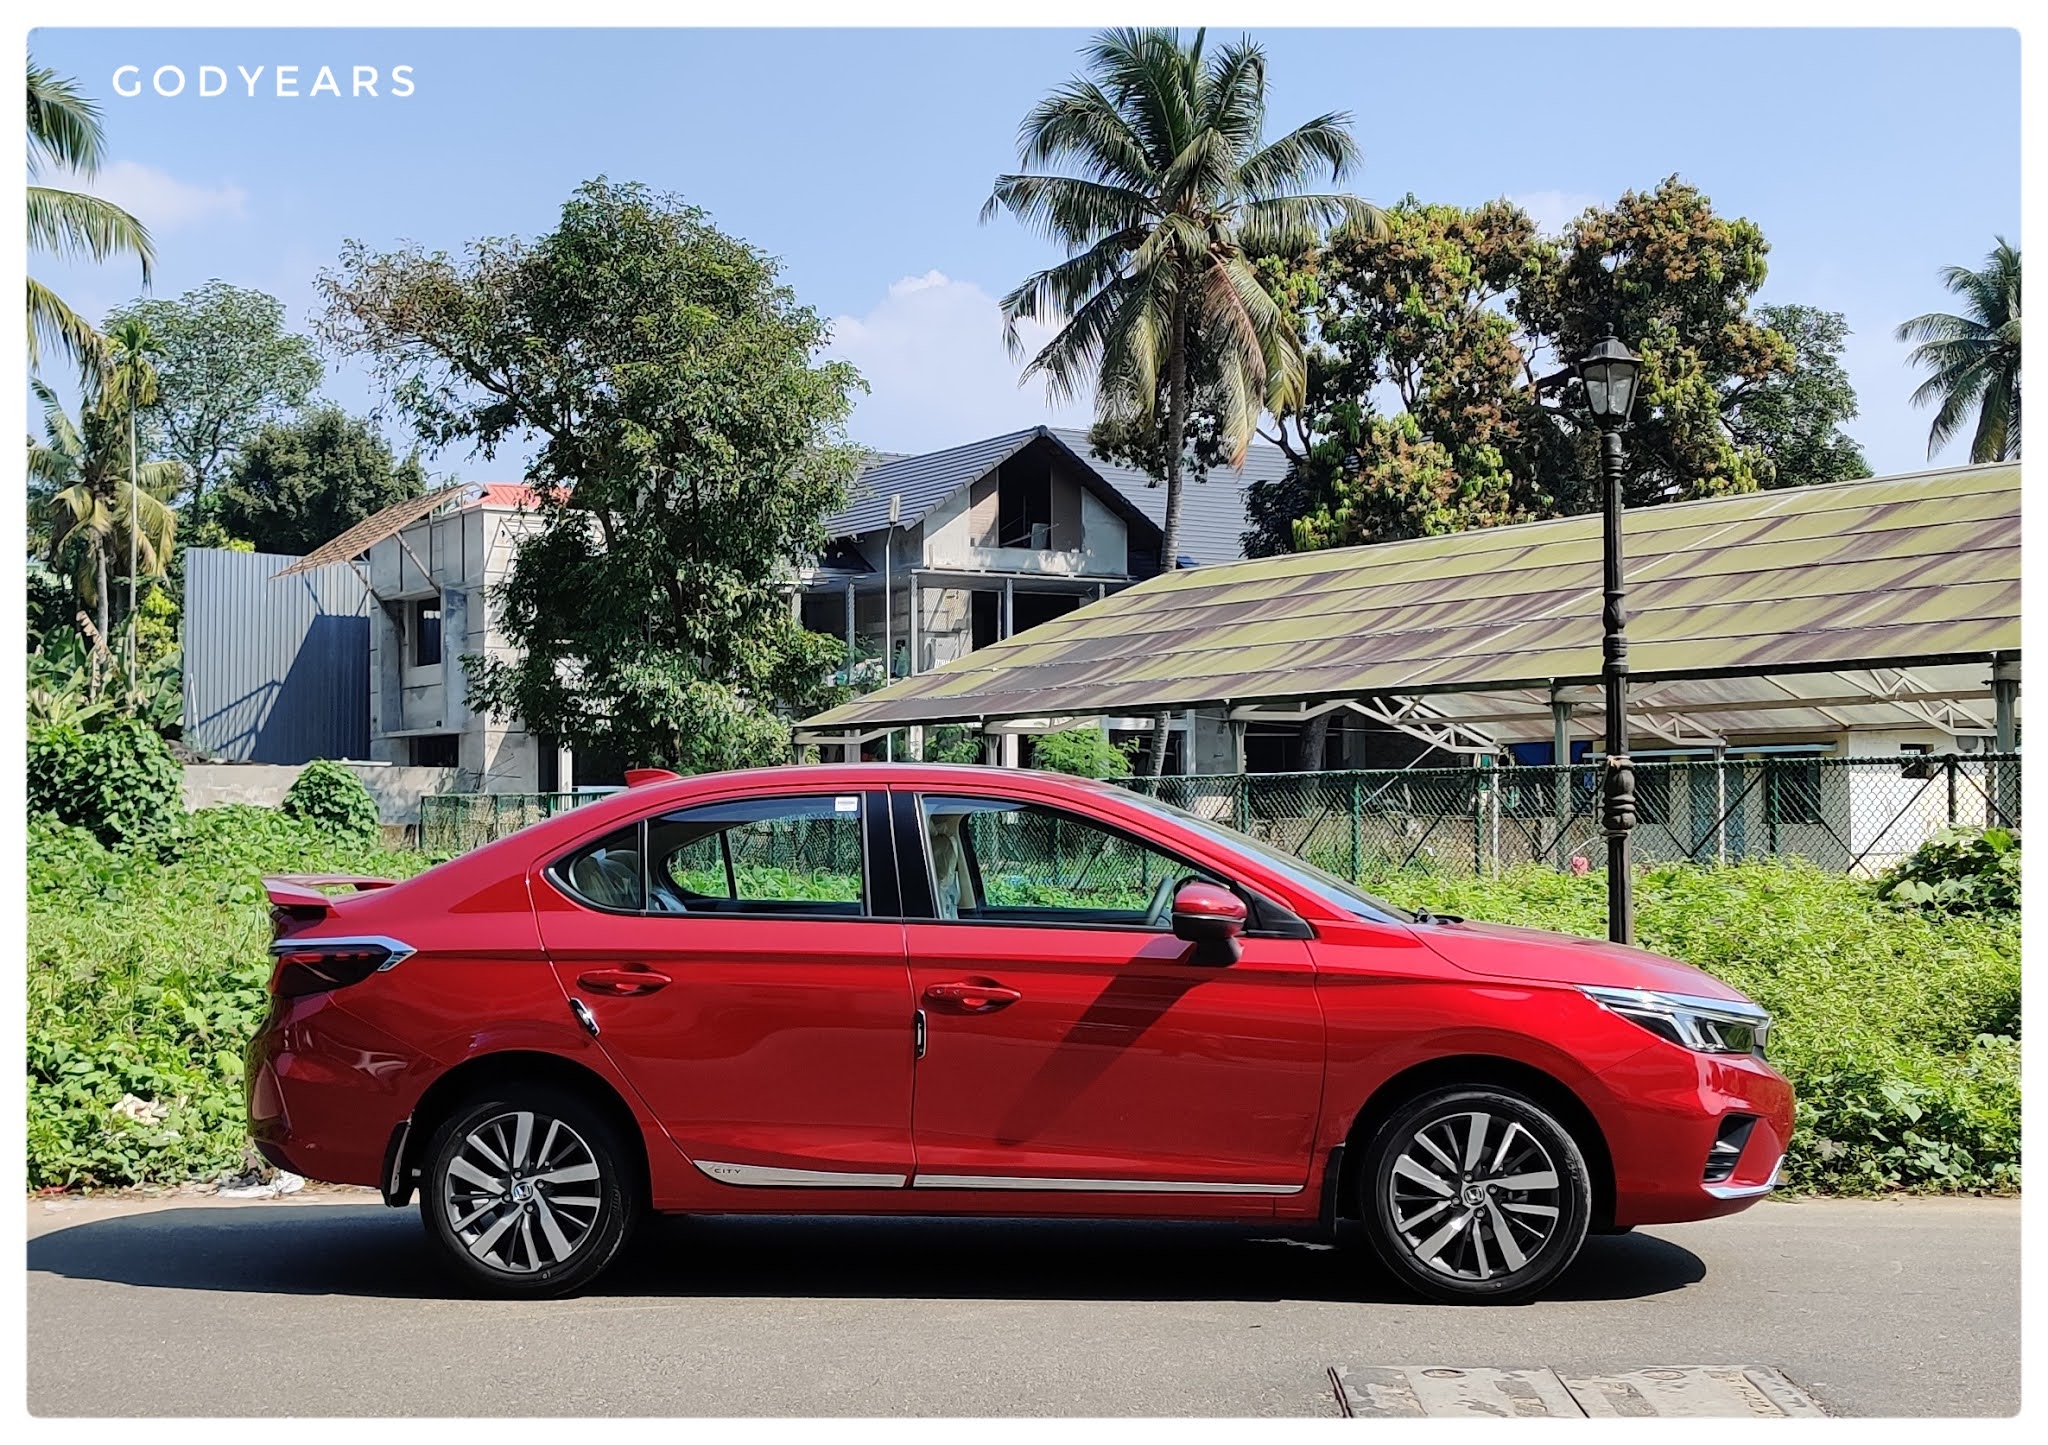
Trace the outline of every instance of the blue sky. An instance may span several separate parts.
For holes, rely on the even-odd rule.
[[[1054,253],[1011,221],[977,222],[992,176],[1013,164],[1015,125],[1030,103],[1077,68],[1082,31],[44,30],[31,33],[33,56],[76,78],[103,103],[113,164],[96,186],[133,207],[158,235],[157,295],[174,295],[214,277],[275,293],[303,326],[314,303],[313,276],[349,237],[381,249],[405,240],[453,250],[476,236],[543,232],[574,185],[600,173],[676,191],[782,261],[797,295],[835,321],[836,349],[860,366],[874,390],[855,413],[855,437],[886,450],[939,446],[1054,417],[1036,384],[1022,389],[1001,347],[995,298]],[[2019,39],[2009,30],[1269,30],[1254,32],[1268,50],[1274,132],[1324,110],[1350,109],[1366,163],[1351,188],[1375,201],[1519,199],[1546,225],[1675,172],[1762,227],[1773,248],[1764,300],[1805,302],[1844,312],[1853,331],[1847,357],[1863,413],[1850,427],[1880,473],[1924,466],[1927,416],[1906,404],[1916,382],[1890,329],[1906,316],[1949,306],[1937,268],[1979,262],[1998,232],[2020,244]],[[32,257],[33,271],[92,316],[136,293],[133,266],[65,267]],[[324,64],[350,89],[353,65],[379,67],[377,98],[305,95]],[[1971,96],[1967,129],[1937,124],[1921,99],[1930,85]],[[331,364],[327,394],[358,411],[375,399],[359,367]],[[434,469],[460,477],[511,477],[519,463],[446,454]],[[162,98],[149,82],[160,65],[184,70],[185,94]],[[227,95],[198,97],[200,65],[224,68]],[[295,64],[299,97],[275,95],[275,66]],[[116,95],[113,74],[140,65],[141,95]],[[1605,94],[1620,113],[1589,126],[1589,98]],[[409,65],[414,93],[394,97],[388,72]],[[237,68],[267,66],[251,99]]]

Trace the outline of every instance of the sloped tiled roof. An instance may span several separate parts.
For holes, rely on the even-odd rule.
[[[1272,445],[1255,440],[1249,449],[1241,472],[1219,467],[1204,480],[1184,486],[1178,553],[1200,566],[1240,560],[1243,556],[1241,537],[1247,526],[1244,493],[1253,482],[1278,479],[1286,473],[1287,456]],[[1164,527],[1166,490],[1141,471],[1103,461],[1090,451],[1086,429],[1054,427],[1049,430],[1082,458],[1157,525]]]
[[[1601,518],[1596,514],[1168,573],[809,720],[813,729],[1145,711],[1150,709],[1340,697],[1428,695],[1454,714],[1467,694],[1529,690],[1530,736],[1548,736],[1545,686],[1590,684],[1601,673]],[[1732,730],[1762,714],[1785,726],[1789,677],[1823,678],[1801,697],[1835,696],[1814,725],[1878,722],[1898,707],[1871,669],[1910,666],[1958,673],[1937,691],[1981,694],[1984,657],[2020,645],[2020,466],[2000,463],[1631,509],[1624,519],[1630,658],[1638,681],[1665,680],[1657,706],[1688,709]]]
[[[888,525],[890,496],[900,495],[900,526],[914,526],[952,495],[969,486],[1036,441],[1043,439],[1066,451],[1105,482],[1106,501],[1126,514],[1126,521],[1157,526],[1159,522],[1103,472],[1106,465],[1085,454],[1086,433],[1079,433],[1083,448],[1076,449],[1067,435],[1042,425],[937,451],[903,456],[878,455],[854,482],[848,507],[825,521],[827,536],[835,538],[860,535]]]

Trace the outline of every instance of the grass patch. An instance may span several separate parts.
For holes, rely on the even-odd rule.
[[[1711,867],[1667,866],[1646,869],[1636,880],[1637,934],[1642,947],[1698,965],[1773,1011],[1769,1058],[1799,1090],[1797,1129],[1786,1171],[1792,1187],[1836,1192],[2016,1190],[2020,1183],[2020,926],[2017,912],[1958,917],[1884,900],[1873,885],[1794,859]],[[1366,886],[1393,900],[1494,922],[1515,923],[1595,937],[1605,936],[1605,878],[1529,866],[1489,879],[1390,871],[1366,880]]]
[[[240,1164],[246,1137],[242,1092],[243,1051],[267,1008],[269,920],[260,875],[266,872],[355,872],[397,878],[417,873],[433,861],[424,855],[336,841],[321,829],[266,808],[227,805],[186,816],[164,850],[107,850],[86,830],[35,820],[28,836],[27,1087],[28,1170],[31,1186],[114,1186],[209,1177]],[[142,1102],[122,1112],[126,1095]]]

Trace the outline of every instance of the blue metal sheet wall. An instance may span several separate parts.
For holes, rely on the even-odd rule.
[[[368,758],[370,745],[369,706],[370,597],[356,571],[344,563],[274,582],[274,575],[297,557],[196,547],[185,552],[184,669],[184,737],[189,746],[226,760],[297,764],[319,758]]]

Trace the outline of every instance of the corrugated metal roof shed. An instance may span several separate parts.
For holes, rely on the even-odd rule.
[[[1374,546],[1301,554],[1168,574],[807,721],[817,731],[895,724],[1142,712],[1153,708],[1426,695],[1441,716],[1501,719],[1496,736],[1548,737],[1544,708],[1550,683],[1593,684],[1600,672],[1600,518],[1590,515]],[[1875,721],[1923,694],[1981,691],[1982,658],[2020,646],[2020,472],[2016,465],[1986,465],[1638,509],[1626,515],[1631,667],[1637,681],[1670,680],[1658,693],[1672,709],[1714,706],[1724,723],[1769,708],[1782,726],[1802,710],[1830,721]],[[1907,685],[1872,669],[1947,667],[1944,676]],[[1466,694],[1529,692],[1512,706]],[[1679,681],[1718,679],[1690,696]],[[1828,681],[1787,684],[1797,674],[1824,674]]]
[[[273,574],[300,559],[286,555],[191,547],[184,552],[185,609],[182,627],[184,739],[193,747],[224,760],[299,764],[315,758],[368,758],[370,743],[369,710],[370,596],[361,578],[343,562],[296,572],[289,584],[276,584]]]

